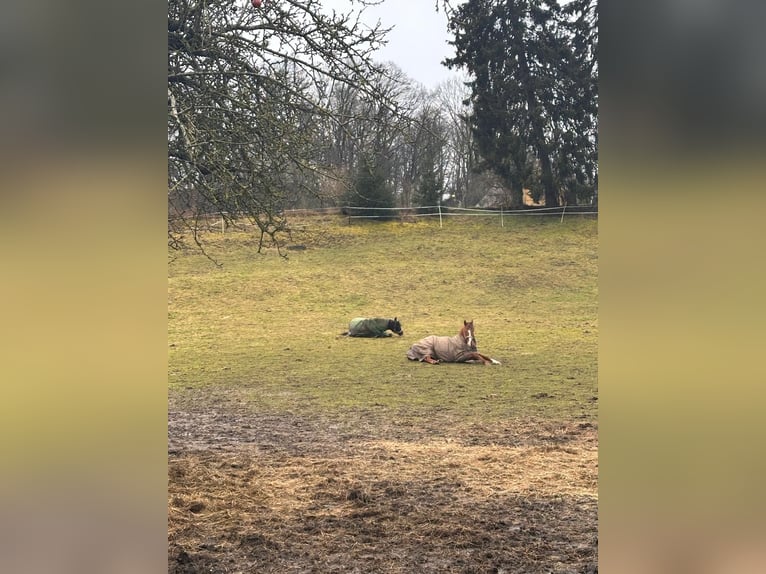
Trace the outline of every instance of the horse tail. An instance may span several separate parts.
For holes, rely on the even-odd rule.
[[[350,333],[350,331],[346,330],[348,331],[345,331],[339,334],[342,336],[348,336]]]

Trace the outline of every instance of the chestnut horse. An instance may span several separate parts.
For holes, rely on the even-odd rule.
[[[458,334],[452,337],[431,335],[422,339],[411,346],[407,353],[408,359],[434,364],[438,364],[442,362],[480,362],[484,364],[500,364],[500,362],[478,352],[473,320],[469,322],[464,320],[463,326]]]

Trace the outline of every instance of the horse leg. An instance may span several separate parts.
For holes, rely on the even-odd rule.
[[[484,355],[480,353],[476,353],[486,362],[483,364],[501,364],[500,362],[488,356]]]
[[[465,360],[470,360],[481,361],[483,365],[494,364],[501,364],[497,361],[488,356],[482,354],[478,352],[472,352],[467,355],[469,358]]]
[[[463,362],[474,362],[479,361],[486,365],[486,362],[481,355],[477,352],[467,352],[463,358]]]
[[[440,362],[439,360],[435,359],[433,359],[430,355],[426,355],[423,359],[423,361],[429,364],[439,364]]]

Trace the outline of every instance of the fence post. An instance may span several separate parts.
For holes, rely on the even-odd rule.
[[[223,215],[221,215],[221,226],[222,234],[225,234],[225,220]]]
[[[441,201],[437,202],[439,212],[440,228],[442,228],[442,217],[441,206],[440,202]]]
[[[563,223],[565,211],[566,209],[566,201],[565,203],[562,210],[562,214],[561,218],[560,223]]]
[[[501,227],[504,227],[503,206],[502,208],[502,204],[500,209],[501,217]]]

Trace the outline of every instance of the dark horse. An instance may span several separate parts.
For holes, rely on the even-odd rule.
[[[404,335],[401,324],[396,317],[394,319],[376,318],[353,318],[349,325],[349,329],[341,334],[353,337],[388,337],[392,336],[389,330],[400,336]]]
[[[463,326],[458,334],[452,337],[431,335],[422,339],[411,346],[407,353],[408,359],[421,361],[431,364],[438,364],[442,362],[480,362],[484,364],[500,364],[500,362],[478,352],[473,321],[468,322],[464,320]]]

